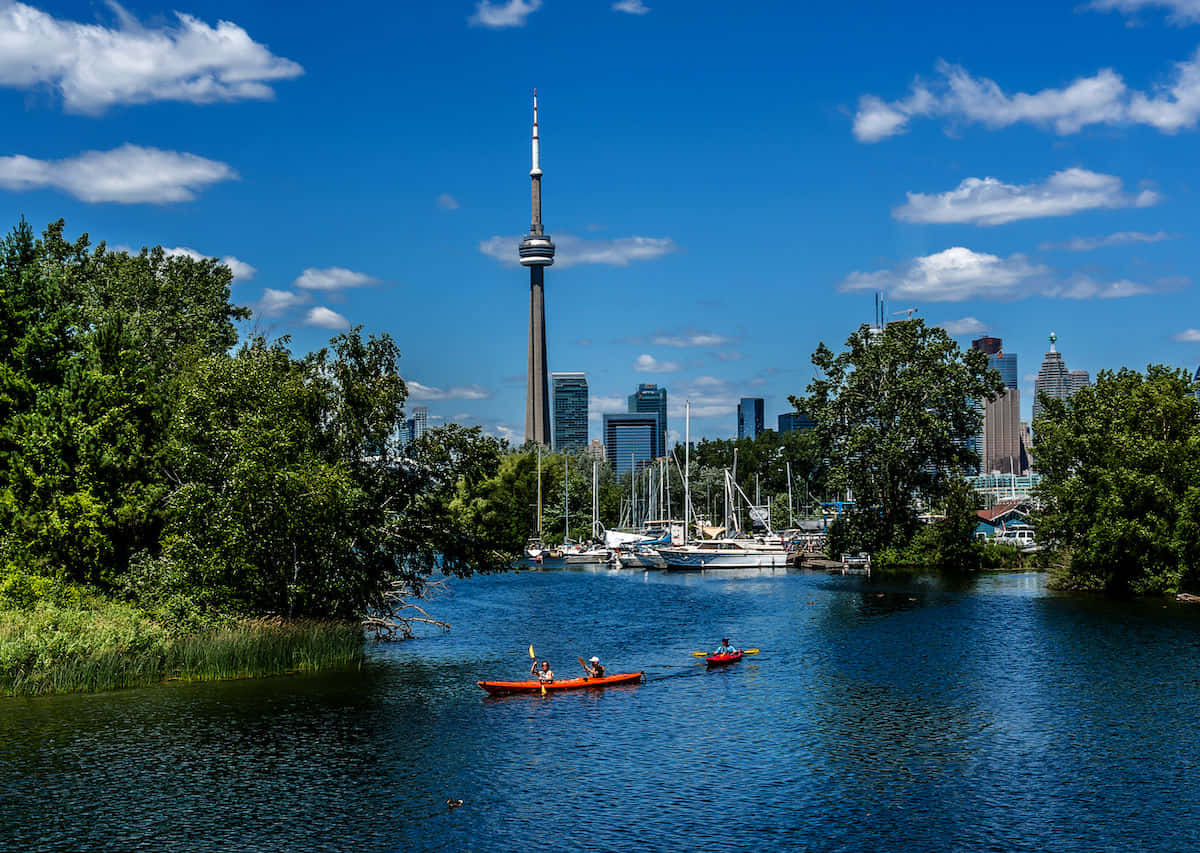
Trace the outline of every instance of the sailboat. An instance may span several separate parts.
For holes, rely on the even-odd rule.
[[[701,540],[689,545],[685,543],[679,546],[658,548],[657,552],[669,570],[766,568],[786,568],[788,555],[783,538],[771,535],[769,531],[766,535],[755,537],[740,535],[724,538]],[[735,534],[740,534],[740,513],[729,511],[739,495],[751,506],[751,518],[765,522],[769,522],[769,513],[766,508],[752,504],[733,479],[731,473],[725,470],[725,496],[727,517],[731,518]],[[685,513],[690,512],[690,506],[685,506]],[[685,485],[685,494],[690,490]]]
[[[600,532],[598,490],[598,463],[593,460],[592,505],[592,532],[591,541],[584,543],[575,543],[564,548],[566,564],[571,565],[589,564],[594,565],[606,564],[612,560],[612,551],[600,542],[602,536]]]
[[[537,456],[537,496],[536,535],[528,538],[525,548],[525,558],[536,564],[542,564],[546,558],[562,556],[561,554],[546,548],[542,540],[542,487],[541,464],[541,447],[539,444]]]

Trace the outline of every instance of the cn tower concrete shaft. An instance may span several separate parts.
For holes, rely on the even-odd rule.
[[[527,392],[525,440],[549,446],[551,439],[551,428],[549,412],[549,377],[546,344],[544,295],[544,266],[530,266],[530,310],[527,377]]]

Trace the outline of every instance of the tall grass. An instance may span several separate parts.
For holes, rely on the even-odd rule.
[[[78,607],[64,606],[43,602],[31,609],[0,610],[0,694],[27,695],[67,692],[93,692],[148,685],[170,679],[207,680],[269,676],[359,663],[364,653],[361,626],[345,622],[245,620],[192,635],[177,636],[130,606],[110,601],[92,601]]]

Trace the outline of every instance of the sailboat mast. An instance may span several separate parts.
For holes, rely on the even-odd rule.
[[[538,445],[537,458],[537,529],[539,540],[542,534],[542,492],[541,469],[541,445]]]
[[[593,539],[599,539],[598,502],[598,490],[597,485],[598,479],[597,468],[598,464],[594,459],[593,463],[592,494],[592,533]]]
[[[684,487],[685,517],[683,535],[683,545],[687,545],[688,537],[688,530],[690,523],[690,399],[685,404],[685,454]]]
[[[569,457],[564,454],[564,544],[569,538]]]

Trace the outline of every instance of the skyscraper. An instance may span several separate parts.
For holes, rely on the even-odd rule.
[[[778,432],[782,434],[795,431],[810,430],[815,428],[815,422],[805,413],[788,412],[779,414],[777,420],[778,428]]]
[[[633,412],[626,414],[604,414],[603,426],[605,453],[617,476],[621,476],[639,466],[654,460],[656,453],[656,447],[659,440],[659,418],[656,412]]]
[[[1050,350],[1046,353],[1035,383],[1035,395],[1032,411],[1033,420],[1036,421],[1042,411],[1041,396],[1053,399],[1066,399],[1070,393],[1070,376],[1062,357],[1055,349],[1057,337],[1053,332],[1049,336]]]
[[[1017,357],[1015,353],[1004,353],[1002,338],[984,337],[972,341],[972,348],[988,353],[989,364],[1000,373],[1006,389],[994,399],[982,403],[983,424],[980,436],[970,446],[980,454],[982,474],[997,471],[1014,474],[1021,473],[1020,395],[1018,385]]]
[[[541,182],[542,172],[539,165],[539,143],[537,113],[537,96],[535,88],[533,102],[531,190],[531,223],[529,232],[519,246],[520,263],[530,268],[530,312],[527,375],[527,390],[525,440],[548,446],[551,440],[551,426],[549,406],[549,382],[546,346],[544,295],[544,268],[553,263],[555,247],[549,236],[544,233],[541,218]]]
[[[640,384],[637,393],[628,396],[628,412],[633,413],[654,413],[658,418],[658,430],[656,443],[653,449],[653,457],[660,457],[665,456],[665,448],[667,424],[667,392],[665,388],[660,389],[656,384]],[[613,459],[610,452],[609,459]]]
[[[737,408],[738,432],[738,439],[746,438],[755,439],[764,429],[764,399],[756,397],[750,398],[741,398]]]
[[[1074,369],[1069,371],[1068,383],[1069,385],[1068,394],[1073,395],[1079,390],[1090,385],[1090,374],[1084,370]]]
[[[553,416],[554,450],[561,452],[576,451],[586,448],[588,441],[588,386],[586,374],[581,372],[554,372],[552,376],[553,398]]]

